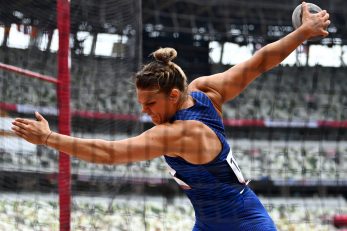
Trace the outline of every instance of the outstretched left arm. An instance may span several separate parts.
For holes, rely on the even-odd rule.
[[[216,108],[221,112],[221,105],[225,102],[232,99],[238,95],[258,76],[274,67],[280,63],[301,44],[308,39],[319,35],[324,37],[328,35],[328,33],[326,29],[330,23],[329,19],[329,15],[326,11],[322,11],[316,14],[312,14],[308,11],[306,3],[303,3],[303,25],[278,41],[271,43],[265,46],[257,52],[248,60],[232,67],[224,72],[209,76],[201,77],[193,81],[189,86],[190,90],[199,90],[205,92],[213,102]]]

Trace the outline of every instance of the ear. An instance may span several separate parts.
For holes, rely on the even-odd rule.
[[[177,88],[173,88],[171,91],[170,95],[169,96],[169,100],[173,102],[173,103],[177,103],[179,101],[181,94],[181,93]]]

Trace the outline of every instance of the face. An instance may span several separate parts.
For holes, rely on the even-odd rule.
[[[171,93],[169,96],[156,90],[151,90],[137,89],[137,95],[138,101],[142,107],[142,112],[147,114],[151,117],[152,121],[155,125],[161,124],[169,121],[170,118],[174,115],[177,110],[177,105],[178,99],[175,94],[176,93]]]

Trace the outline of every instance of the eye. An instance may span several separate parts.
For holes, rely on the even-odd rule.
[[[150,106],[155,104],[157,102],[150,102],[145,104],[148,106]]]

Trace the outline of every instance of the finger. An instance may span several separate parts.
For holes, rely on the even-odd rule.
[[[25,129],[19,126],[12,126],[11,129],[15,132],[19,132],[24,134],[25,130]]]
[[[322,29],[321,31],[323,36],[325,37],[329,35],[329,32],[326,30]]]
[[[23,133],[17,131],[13,132],[18,136],[22,138],[27,140],[28,138],[28,136]]]
[[[38,112],[35,112],[35,115],[38,121],[40,121],[45,120],[43,116]]]
[[[22,122],[13,121],[12,124],[22,129],[25,129],[27,125],[28,124],[20,123]]]
[[[22,137],[22,133],[21,133],[17,131],[13,131],[15,135],[20,136],[18,137]]]
[[[326,10],[323,10],[318,13],[320,16],[326,16],[324,15],[328,14]]]
[[[18,135],[18,134],[22,136],[23,134],[24,136],[24,134],[20,128],[15,126],[14,126],[10,128],[12,129],[11,130]]]
[[[28,129],[26,127],[16,126],[17,125],[13,126],[10,128],[14,131],[17,131],[23,133],[24,134],[28,134],[29,133],[30,135],[30,131],[28,131]]]
[[[325,20],[329,19],[329,15],[330,17],[329,13],[326,13],[323,17],[322,16],[323,20]]]
[[[309,14],[309,12],[308,8],[307,3],[303,1],[302,4],[302,13],[305,14]]]
[[[15,121],[18,122],[23,123],[27,125],[28,125],[30,121],[26,119],[20,118],[16,118]]]
[[[330,25],[331,21],[329,20],[327,20],[324,24],[325,28],[326,28]]]

